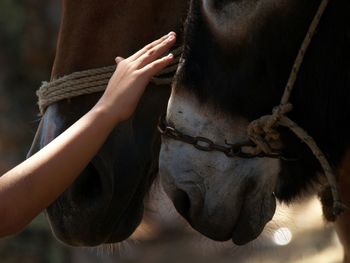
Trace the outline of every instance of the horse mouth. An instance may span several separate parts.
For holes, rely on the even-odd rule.
[[[276,208],[276,201],[274,195],[269,195],[271,196],[260,198],[263,200],[259,202],[253,202],[249,200],[243,203],[239,213],[231,217],[232,221],[227,220],[227,215],[225,220],[220,223],[218,222],[215,223],[205,220],[203,214],[196,218],[186,215],[185,218],[192,227],[203,235],[215,241],[222,242],[230,240],[236,245],[241,246],[246,244],[258,238],[263,231],[267,223],[273,218]]]
[[[276,208],[276,200],[273,194],[269,196],[264,197],[262,202],[256,203],[255,207],[251,206],[254,205],[249,202],[243,206],[240,214],[233,230],[232,237],[232,242],[237,245],[241,246],[246,244],[256,239],[263,231],[266,224],[273,218]]]
[[[128,207],[120,218],[112,218],[111,216],[96,218],[89,218],[89,216],[80,216],[73,214],[68,217],[67,216],[63,217],[58,220],[52,217],[52,212],[47,214],[50,220],[50,224],[54,234],[59,240],[68,245],[78,247],[78,246],[93,247],[101,245],[120,242],[130,237],[140,223],[142,219],[144,209],[142,203],[134,202]]]
[[[134,201],[129,207],[131,208],[126,210],[122,218],[116,223],[113,229],[106,240],[102,243],[108,244],[120,242],[125,240],[131,236],[137,227],[138,227],[142,220],[144,211],[143,202],[139,207],[139,209],[135,209],[135,206],[137,206],[137,202]]]

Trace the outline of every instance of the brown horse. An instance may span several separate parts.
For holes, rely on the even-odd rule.
[[[181,66],[171,95],[165,124],[169,126],[168,135],[163,137],[160,159],[160,170],[163,186],[180,214],[197,230],[210,238],[221,241],[232,239],[237,244],[244,244],[258,237],[275,212],[276,199],[287,203],[295,200],[308,190],[314,189],[321,179],[322,170],[314,155],[299,139],[286,128],[277,129],[280,136],[272,146],[278,150],[280,159],[263,156],[248,159],[243,151],[252,150],[246,142],[250,140],[247,131],[248,124],[259,117],[270,114],[273,107],[279,104],[294,60],[311,22],[320,4],[321,0],[262,0],[258,1],[210,0],[192,0],[185,30],[185,49]],[[338,172],[344,202],[350,206],[349,156],[347,152],[350,148],[350,128],[347,124],[350,118],[350,48],[350,2],[346,0],[330,2],[304,60],[290,101],[295,107],[288,115],[311,134]],[[350,212],[348,211],[335,222],[346,251],[345,261],[350,262]]]
[[[157,170],[157,163],[160,141],[155,127],[160,114],[164,111],[169,94],[169,88],[150,85],[143,97],[137,111],[132,119],[117,126],[99,152],[72,186],[46,210],[54,234],[62,241],[71,245],[95,246],[104,243],[111,243],[123,240],[131,235],[140,222],[143,212],[143,199]],[[63,0],[63,13],[55,59],[51,79],[55,79],[77,71],[112,65],[116,56],[126,57],[160,36],[171,31],[181,33],[181,27],[188,5],[186,0],[141,0],[131,1],[113,0],[99,1],[95,0],[79,1]],[[60,101],[49,106],[42,118],[29,155],[37,151],[58,135],[92,107],[102,93],[82,96],[73,99]]]

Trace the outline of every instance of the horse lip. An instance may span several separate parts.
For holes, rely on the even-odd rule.
[[[207,221],[203,222],[192,217],[186,218],[187,222],[197,231],[201,233],[203,235],[215,241],[222,242],[228,241],[228,240],[232,239],[234,229],[237,222],[239,218],[239,214],[236,219],[232,219],[235,221],[226,229],[222,229],[219,224],[213,225],[211,223],[209,229],[207,223]],[[201,218],[203,215],[198,216]]]
[[[246,235],[243,237],[239,235],[238,236],[234,230],[231,239],[234,244],[240,246],[246,245],[248,243],[254,240],[255,239],[262,233],[263,229],[259,232],[254,233],[256,234]]]
[[[127,210],[122,218],[120,218],[112,228],[110,233],[102,243],[108,244],[109,243],[115,243],[123,241],[131,236],[141,222],[143,217],[144,209],[143,205],[141,204],[139,208],[140,209],[134,209],[134,211]],[[131,224],[126,228],[125,226],[125,222],[131,222]],[[129,218],[133,219],[135,220],[129,220],[131,219]]]
[[[244,204],[242,207],[241,212],[238,218],[232,233],[232,240],[234,244],[241,246],[246,244],[250,242],[259,237],[259,236],[263,231],[266,225],[273,217],[275,212],[276,206],[276,200],[274,195],[272,194],[269,200],[264,202],[265,198],[263,200],[261,205],[257,206],[262,210],[257,212],[259,218],[249,218],[252,216],[249,214],[245,214],[243,208],[244,210]],[[249,211],[255,214],[254,209],[248,205]]]

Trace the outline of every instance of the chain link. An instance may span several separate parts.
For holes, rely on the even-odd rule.
[[[158,125],[158,129],[161,134],[166,137],[186,143],[192,145],[197,149],[203,151],[209,152],[214,151],[223,152],[226,156],[231,158],[235,157],[244,158],[262,158],[264,157],[280,159],[287,161],[295,161],[298,159],[284,156],[281,152],[275,152],[267,154],[265,153],[253,154],[247,153],[243,151],[243,147],[252,147],[256,146],[250,141],[244,143],[230,144],[226,141],[225,142],[226,145],[222,145],[216,144],[211,140],[207,138],[199,136],[193,136],[187,135],[181,132],[174,127],[170,126],[166,121],[165,116],[162,116],[159,121]]]

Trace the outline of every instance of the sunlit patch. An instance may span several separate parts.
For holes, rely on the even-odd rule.
[[[338,236],[336,232],[334,231],[332,238],[332,242],[338,246],[341,246],[341,243]]]
[[[283,246],[287,245],[292,241],[293,237],[292,233],[288,228],[284,227],[276,230],[273,235],[273,240],[276,245]]]

